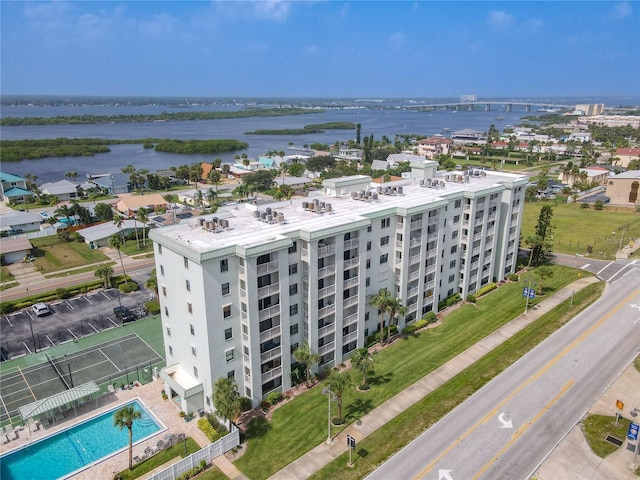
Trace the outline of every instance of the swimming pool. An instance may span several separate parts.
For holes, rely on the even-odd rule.
[[[5,480],[52,480],[67,476],[119,451],[128,448],[128,428],[120,430],[113,425],[113,414],[125,405],[121,405],[115,408],[18,450],[0,457],[0,479]],[[142,413],[142,418],[133,423],[133,444],[160,431],[164,427],[159,424],[139,400],[126,403]]]

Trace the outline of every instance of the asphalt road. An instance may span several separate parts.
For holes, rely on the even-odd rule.
[[[387,479],[391,478],[453,480],[486,479],[528,479],[552,449],[581,418],[587,410],[612,381],[638,354],[640,345],[640,265],[630,264],[614,274],[602,298],[466,401],[384,464],[367,478],[374,479]]]

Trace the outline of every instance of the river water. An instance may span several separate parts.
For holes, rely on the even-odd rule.
[[[246,150],[229,153],[205,155],[188,155],[157,152],[152,149],[144,149],[141,144],[111,146],[111,152],[88,157],[47,158],[14,162],[3,162],[1,171],[22,176],[26,173],[37,175],[39,183],[65,179],[65,172],[74,171],[79,174],[79,180],[88,174],[105,173],[117,173],[127,165],[132,164],[139,169],[147,169],[152,172],[171,167],[221,158],[225,162],[233,162],[234,155],[246,153],[250,158],[257,158],[272,150],[283,151],[287,154],[295,153],[290,147],[299,148],[314,143],[329,144],[355,138],[355,130],[330,130],[320,134],[296,135],[248,135],[244,132],[260,129],[279,129],[300,128],[308,124],[345,121],[361,124],[361,137],[372,135],[378,140],[384,135],[393,140],[396,134],[447,135],[454,131],[466,128],[486,132],[492,123],[501,131],[508,125],[517,125],[522,117],[528,114],[521,108],[507,112],[497,103],[492,111],[446,111],[422,112],[400,108],[390,109],[332,109],[313,114],[278,117],[257,117],[233,119],[82,125],[2,126],[0,132],[2,140],[66,138],[140,139],[146,138],[195,139],[232,139],[246,142],[249,146]],[[90,114],[105,115],[154,113],[185,110],[160,105],[124,106],[103,105],[79,106],[8,107],[3,104],[2,117],[74,115]],[[228,105],[203,105],[190,108],[194,110],[236,110],[244,107]]]

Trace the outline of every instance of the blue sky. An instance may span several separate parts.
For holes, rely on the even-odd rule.
[[[16,2],[1,0],[1,94],[193,96],[394,97],[439,97],[475,93],[480,97],[503,96],[589,96],[638,95],[640,91],[640,3],[607,1],[523,2],[383,2],[264,1],[258,2],[121,1]]]

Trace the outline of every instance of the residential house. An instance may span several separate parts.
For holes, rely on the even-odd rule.
[[[419,162],[425,160],[424,156],[417,155],[412,153],[402,152],[403,153],[392,154],[388,155],[386,159],[390,167],[394,167],[399,165],[400,163],[409,162]]]
[[[108,174],[92,177],[90,181],[98,187],[107,191],[109,195],[115,195],[130,192],[130,175],[123,173],[117,173],[115,174]]]
[[[178,202],[188,205],[195,206],[203,206],[207,207],[211,206],[207,196],[208,189],[211,188],[215,191],[215,187],[209,187],[207,188],[193,189],[183,192],[177,193]]]
[[[616,150],[614,158],[618,158],[620,160],[615,165],[620,166],[627,168],[629,164],[632,160],[640,160],[640,148],[618,148]]]
[[[35,231],[39,231],[43,219],[38,213],[28,212],[20,212],[12,210],[8,212],[0,214],[0,230],[3,236],[13,235]]]
[[[310,178],[305,176],[297,177],[289,175],[285,175],[284,177],[278,176],[273,180],[274,185],[279,186],[285,185],[290,187],[295,190],[299,190],[313,183],[313,180]]]
[[[616,205],[636,205],[640,204],[640,197],[639,193],[640,183],[640,170],[631,170],[608,177],[605,195],[610,199],[610,203]]]
[[[558,175],[558,179],[561,183],[569,185],[571,188],[576,183],[580,181],[585,181],[594,185],[606,185],[610,174],[608,169],[596,166],[592,166],[587,168],[580,168],[578,174],[574,174],[562,172]]]
[[[436,155],[449,155],[453,140],[443,136],[433,136],[428,138],[419,140],[417,143],[417,148],[418,154],[424,156],[432,161]]]
[[[24,197],[33,195],[34,194],[27,189],[27,183],[26,179],[16,175],[0,172],[0,199],[4,199],[5,197],[10,201],[14,198],[19,201],[13,203],[19,203],[24,201]]]
[[[40,191],[44,194],[54,196],[56,197],[58,201],[68,201],[79,197],[77,184],[74,183],[68,180],[60,180],[62,181],[45,183],[40,186]]]
[[[26,256],[30,254],[32,248],[33,248],[28,238],[24,237],[15,237],[13,238],[0,238],[0,253],[3,257],[4,264],[10,264],[22,261]]]
[[[116,204],[116,209],[125,215],[130,216],[135,215],[140,208],[144,207],[150,213],[159,210],[157,209],[165,210],[169,207],[169,203],[164,198],[161,194],[150,194],[146,195],[135,195],[123,197]]]
[[[142,229],[144,226],[141,222],[129,219],[123,221],[121,230],[114,222],[106,222],[89,227],[77,230],[77,233],[83,237],[85,241],[91,248],[95,248],[109,246],[110,242],[110,237],[116,234],[123,234],[126,238],[129,233],[135,232],[136,227],[139,231],[140,238],[142,238]]]

